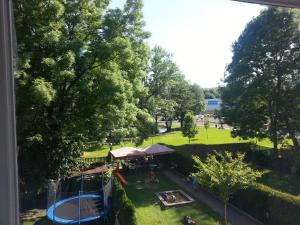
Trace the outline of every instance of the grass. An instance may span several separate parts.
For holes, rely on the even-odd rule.
[[[38,209],[32,209],[27,211],[21,215],[21,224],[24,225],[48,225],[49,223],[49,221],[46,217],[46,210]]]
[[[208,144],[206,145],[219,144],[242,143],[249,142],[249,140],[243,140],[239,138],[235,138],[231,137],[230,130],[224,129],[208,128],[208,139],[206,135],[206,131],[203,127],[199,127],[199,131],[195,138],[191,139],[191,144]],[[183,136],[181,131],[175,131],[168,133],[159,135],[146,139],[142,145],[138,146],[142,148],[148,146],[152,144],[161,143],[168,145],[178,146],[188,144],[188,138],[184,137]],[[100,148],[95,150],[93,150],[84,152],[84,157],[106,157],[109,151],[109,146],[104,146]],[[269,148],[272,147],[272,142],[266,139],[261,141],[257,141],[258,145]],[[135,144],[129,142],[122,145],[117,145],[113,146],[113,149],[116,149],[127,146],[135,146]],[[257,140],[251,140],[256,141]]]
[[[128,196],[132,201],[136,208],[136,212],[138,225],[183,225],[182,220],[184,216],[188,215],[197,221],[199,225],[209,225],[220,224],[220,219],[211,209],[200,203],[196,202],[191,205],[183,206],[175,208],[175,207],[162,210],[154,193],[156,192],[169,190],[180,189],[180,188],[166,177],[161,174],[158,175],[159,184],[153,184],[142,189],[137,189],[137,181],[141,181],[145,180],[145,175],[135,175],[127,176],[128,184],[125,188]]]

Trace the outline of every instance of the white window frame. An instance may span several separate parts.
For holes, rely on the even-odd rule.
[[[13,72],[14,66],[14,53],[13,49],[14,39],[13,27],[14,29],[13,19],[12,0],[0,0],[0,225],[19,225],[18,179],[17,160],[16,128],[15,111],[15,103],[14,80]],[[233,0],[235,1],[239,1],[274,5],[278,5],[292,7],[300,7],[299,1],[291,0]]]
[[[13,72],[13,44],[14,36],[13,29],[12,0],[0,0],[0,225],[18,225],[19,223],[18,181],[17,160],[16,133],[15,108],[14,79]]]

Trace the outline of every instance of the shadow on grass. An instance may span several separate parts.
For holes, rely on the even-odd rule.
[[[223,218],[214,212],[214,211],[203,204],[199,202],[195,202],[197,203],[193,203],[188,209],[187,207],[189,206],[183,206],[175,208],[174,209],[176,212],[176,214],[183,218],[186,216],[190,216],[191,218],[196,220],[199,224],[218,224],[223,225]],[[198,212],[201,211],[201,213]]]
[[[35,225],[47,225],[51,224],[51,223],[47,217],[46,216],[39,219],[34,223],[32,224]]]

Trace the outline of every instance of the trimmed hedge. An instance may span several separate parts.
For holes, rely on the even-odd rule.
[[[236,193],[230,202],[234,205],[243,210],[254,217],[268,225],[298,225],[300,220],[300,197],[294,196],[290,194],[281,192],[273,189],[267,186],[258,183],[255,187],[252,187],[245,190],[241,190]]]
[[[135,208],[133,204],[129,198],[128,198],[124,189],[120,182],[116,179],[114,181],[115,186],[113,196],[113,211],[114,215],[118,214],[118,218],[120,223],[120,225],[136,225],[137,223],[135,211]]]

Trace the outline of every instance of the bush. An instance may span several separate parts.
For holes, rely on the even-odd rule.
[[[173,154],[162,156],[161,159],[163,163],[169,166],[173,166],[178,172],[186,176],[187,176],[192,173],[196,172],[195,168],[194,167],[194,161],[191,154],[188,153],[183,151],[175,151],[175,153]]]
[[[127,196],[125,191],[123,187],[119,181],[115,179],[114,182],[115,185],[113,197],[113,209],[114,215],[118,214],[120,225],[135,225],[137,224],[135,212],[135,208],[133,204],[129,198]]]
[[[270,225],[294,225],[299,224],[300,218],[300,197],[295,196],[275,190],[267,186],[258,183],[255,187],[249,188],[245,190],[241,190],[236,193],[230,202],[234,205],[243,210],[264,223]]]

